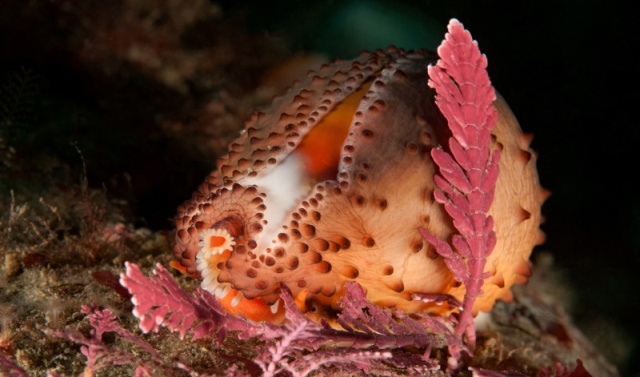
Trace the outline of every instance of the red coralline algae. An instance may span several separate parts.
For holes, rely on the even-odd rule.
[[[454,226],[459,233],[452,236],[451,245],[423,228],[421,232],[443,258],[457,281],[464,284],[465,294],[459,322],[456,327],[456,335],[466,333],[471,344],[475,344],[475,331],[471,320],[475,302],[484,293],[486,298],[487,293],[481,291],[485,281],[491,274],[484,269],[497,241],[493,217],[488,214],[493,204],[497,180],[499,175],[500,149],[491,151],[491,132],[496,124],[498,114],[493,104],[497,96],[486,71],[487,59],[481,54],[476,42],[457,20],[452,20],[449,25],[449,32],[438,49],[438,54],[441,58],[436,65],[428,67],[429,85],[436,90],[436,104],[447,120],[452,136],[449,140],[449,153],[440,147],[431,150],[432,157],[439,169],[439,174],[434,177],[438,189],[433,193],[437,202],[443,204],[447,213],[451,216]],[[504,271],[514,273],[506,268],[501,268],[504,280]]]

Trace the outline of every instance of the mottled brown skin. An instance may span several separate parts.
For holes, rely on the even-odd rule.
[[[450,218],[433,198],[435,166],[429,152],[434,146],[447,145],[450,132],[433,101],[433,91],[427,87],[426,66],[437,61],[437,56],[425,51],[413,53],[390,49],[384,52],[364,53],[352,61],[339,61],[310,73],[302,82],[294,84],[285,95],[274,100],[272,107],[264,113],[257,113],[247,122],[244,133],[229,146],[229,154],[219,159],[217,167],[187,202],[178,209],[175,254],[189,273],[197,274],[195,266],[199,229],[222,227],[235,237],[236,245],[227,261],[219,264],[219,282],[229,284],[248,298],[260,297],[269,306],[277,301],[282,282],[296,295],[306,289],[308,305],[335,308],[347,281],[354,280],[363,286],[369,299],[378,305],[399,307],[408,312],[435,310],[430,304],[412,300],[412,293],[450,294],[462,300],[465,287],[457,286],[442,259],[418,232],[420,227],[445,240],[454,232]],[[490,214],[494,217],[498,242],[486,265],[492,275],[486,282],[473,310],[489,310],[497,298],[509,298],[511,284],[525,282],[529,273],[528,258],[534,245],[541,242],[540,208],[545,196],[539,185],[535,165],[536,159],[510,110],[501,97],[495,103],[499,113],[492,147],[501,150],[500,173]],[[354,116],[342,148],[336,179],[319,182],[290,212],[266,253],[255,249],[255,238],[263,230],[264,196],[259,187],[244,187],[236,182],[247,175],[265,175],[293,151],[308,131],[345,98],[366,82],[371,85]]]

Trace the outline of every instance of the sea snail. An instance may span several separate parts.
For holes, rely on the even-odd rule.
[[[364,288],[368,299],[379,306],[396,307],[410,313],[442,310],[435,305],[412,299],[413,293],[446,294],[462,300],[465,288],[455,282],[444,261],[419,233],[420,227],[447,241],[455,231],[449,216],[433,198],[435,166],[429,152],[434,146],[446,146],[451,133],[434,102],[434,91],[427,86],[426,66],[437,61],[437,56],[427,51],[408,51],[392,48],[362,55],[351,61],[339,60],[310,73],[275,100],[267,111],[253,114],[239,138],[229,145],[229,150],[189,200],[179,207],[176,219],[175,266],[202,280],[201,287],[215,294],[230,312],[241,314],[252,320],[281,321],[283,309],[279,299],[282,283],[291,290],[301,310],[329,315],[337,309],[347,281],[356,281]],[[500,173],[490,214],[494,217],[497,243],[484,269],[492,275],[486,280],[473,311],[489,311],[497,298],[509,299],[512,284],[526,282],[530,272],[528,259],[534,245],[542,241],[540,208],[545,196],[538,182],[534,154],[529,148],[530,137],[524,134],[502,97],[494,101],[500,116],[492,133],[492,147],[501,150]]]

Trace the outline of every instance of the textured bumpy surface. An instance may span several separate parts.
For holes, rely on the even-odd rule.
[[[454,231],[451,220],[440,204],[433,200],[435,167],[429,152],[434,147],[445,144],[451,134],[433,99],[433,91],[427,87],[426,67],[436,62],[437,56],[425,51],[409,52],[390,48],[386,52],[364,53],[352,61],[338,61],[312,72],[302,81],[293,85],[285,95],[275,99],[270,109],[253,115],[241,136],[229,146],[229,153],[218,160],[218,167],[177,211],[175,254],[187,272],[204,278],[203,287],[224,298],[233,289],[239,291],[238,300],[260,298],[267,306],[277,303],[282,282],[309,308],[323,312],[335,306],[344,291],[345,282],[355,280],[366,290],[368,299],[379,305],[399,307],[409,312],[436,310],[434,304],[411,300],[414,293],[449,294],[461,300],[465,289],[457,285],[442,259],[420,234],[420,227],[446,241]],[[528,258],[534,245],[543,239],[539,229],[541,205],[544,199],[535,168],[535,156],[529,148],[530,138],[522,133],[516,120],[501,97],[495,103],[499,114],[493,135],[492,148],[501,150],[500,171],[490,215],[494,218],[497,244],[486,265],[491,275],[482,288],[484,293],[476,302],[475,310],[489,310],[497,298],[509,298],[511,284],[525,282],[529,274]],[[295,178],[296,168],[283,174],[284,165],[295,165],[296,149],[311,130],[347,98],[360,89],[366,90],[352,117],[346,138],[342,141],[335,179]],[[285,194],[289,203],[279,216],[272,215],[276,195],[273,186],[261,187],[261,181],[275,175],[283,187],[289,186],[288,179],[303,182],[290,194]],[[217,238],[231,237],[235,244],[216,250]],[[223,236],[208,237],[207,229],[224,230]],[[201,249],[207,249],[198,262],[196,257]]]

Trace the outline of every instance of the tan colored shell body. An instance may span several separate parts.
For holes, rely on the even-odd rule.
[[[457,286],[442,259],[418,232],[421,227],[443,239],[449,239],[455,230],[449,217],[433,198],[435,166],[429,152],[437,145],[447,146],[450,133],[433,100],[433,91],[427,87],[426,67],[438,58],[427,51],[409,53],[395,49],[370,54],[365,52],[353,61],[338,61],[309,74],[304,80],[293,85],[284,96],[276,98],[268,111],[253,116],[240,137],[230,145],[228,154],[219,159],[217,167],[188,201],[178,209],[175,254],[190,273],[203,274],[196,267],[196,255],[202,247],[201,234],[206,228],[225,229],[235,239],[235,245],[217,264],[209,286],[223,296],[232,287],[249,299],[260,298],[269,306],[277,302],[282,282],[295,294],[304,293],[308,304],[334,308],[346,282],[353,279],[363,286],[369,299],[378,305],[399,307],[409,312],[431,310],[428,304],[412,300],[412,293],[450,294],[462,300],[464,287]],[[525,282],[529,272],[528,258],[534,245],[541,241],[540,210],[544,195],[538,183],[534,155],[506,103],[500,98],[495,102],[499,113],[492,147],[501,149],[500,173],[490,214],[494,217],[497,244],[485,267],[492,275],[485,283],[482,296],[476,302],[475,310],[489,310],[496,298],[510,298],[510,285]],[[307,133],[342,101],[365,84],[370,86],[352,119],[347,137],[343,142],[335,179],[317,182],[288,208],[277,224],[269,223],[269,191],[251,183],[276,171],[292,155]]]

